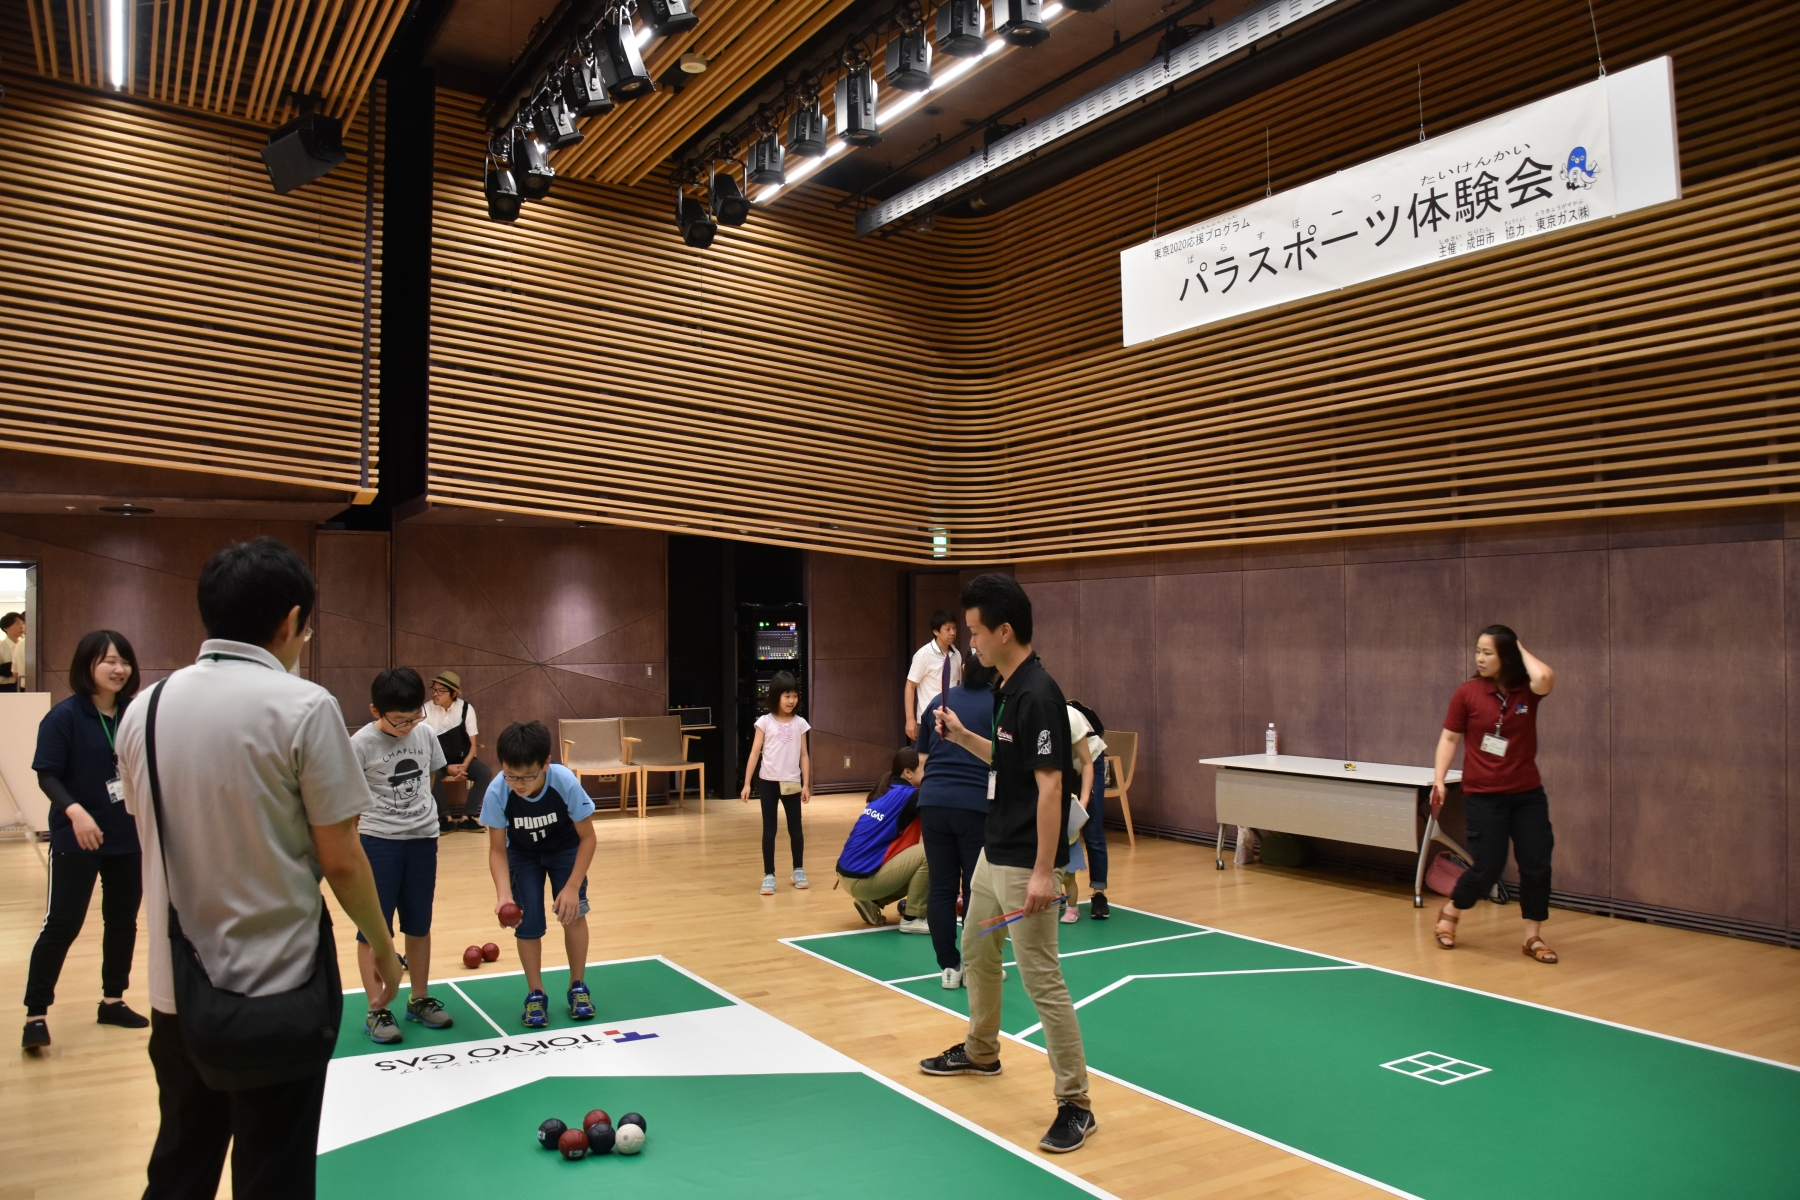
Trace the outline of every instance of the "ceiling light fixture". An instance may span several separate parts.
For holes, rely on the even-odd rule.
[[[604,114],[615,107],[615,101],[607,94],[605,82],[592,44],[585,44],[578,49],[577,54],[567,65],[562,76],[562,93],[573,106],[577,115],[584,118]]]
[[[509,158],[510,170],[521,199],[534,200],[542,199],[549,194],[555,177],[555,170],[549,163],[546,148],[523,126],[514,127]]]
[[[923,26],[919,25],[890,39],[886,49],[886,66],[885,77],[888,84],[900,91],[922,93],[929,90],[932,84],[931,69],[931,43]]]
[[[708,207],[717,222],[724,225],[739,227],[745,224],[751,212],[751,204],[735,179],[729,175],[715,174],[709,185]]]
[[[878,88],[867,60],[851,65],[837,80],[835,88],[836,135],[844,141],[860,147],[880,143],[877,106]]]
[[[114,90],[122,89],[126,83],[127,40],[129,31],[127,22],[125,0],[108,0],[107,21],[108,63],[108,83]]]
[[[703,74],[708,68],[710,64],[709,60],[699,54],[690,51],[682,54],[678,61],[679,70],[683,73],[690,75],[696,75]]]
[[[653,29],[657,36],[665,37],[694,28],[700,19],[687,0],[650,0],[647,6],[649,28]]]
[[[750,184],[762,186],[780,186],[786,182],[785,165],[785,151],[778,137],[772,132],[765,132],[751,145],[747,162],[747,179]]]
[[[705,206],[687,195],[685,189],[678,189],[676,197],[676,218],[684,243],[695,248],[706,248],[711,246],[717,233],[717,222]]]
[[[490,219],[509,223],[516,220],[521,212],[522,200],[508,165],[497,158],[490,150],[486,158],[484,189]]]
[[[813,95],[804,100],[789,118],[787,152],[797,157],[815,159],[823,157],[827,152],[827,134],[818,99]]]
[[[539,140],[551,151],[559,150],[578,143],[584,138],[576,123],[576,114],[559,91],[549,96],[531,112],[531,124]]]
[[[995,32],[1009,44],[1027,46],[1040,44],[1049,38],[1050,32],[1043,17],[1043,0],[994,0]]]
[[[632,28],[630,8],[622,7],[615,10],[602,20],[601,27],[603,53],[598,57],[608,93],[618,100],[634,99],[655,91],[655,85],[646,68],[640,52],[640,43]]]
[[[939,51],[953,57],[971,58],[980,56],[984,49],[985,10],[979,0],[945,0],[936,11],[936,46]]]
[[[336,119],[313,110],[319,98],[311,96],[291,96],[301,107],[301,114],[271,133],[260,153],[276,194],[286,194],[318,179],[346,160],[347,154],[342,142],[342,126]]]

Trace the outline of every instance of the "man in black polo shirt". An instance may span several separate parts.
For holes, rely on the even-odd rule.
[[[990,573],[972,580],[961,595],[974,654],[1000,674],[993,741],[971,733],[950,709],[939,709],[939,733],[991,765],[984,848],[977,862],[966,907],[962,951],[969,994],[970,1023],[966,1041],[920,1064],[923,1072],[936,1075],[999,1075],[1002,963],[1006,939],[1010,936],[1017,967],[1042,1025],[1054,1077],[1058,1114],[1039,1146],[1054,1153],[1077,1150],[1097,1127],[1090,1108],[1085,1060],[1077,1017],[1061,972],[1057,948],[1058,917],[1056,869],[1068,864],[1067,802],[1080,786],[1073,764],[1064,695],[1031,649],[1032,613],[1029,597],[1012,577]],[[1000,931],[997,924],[1014,913],[1023,913]]]

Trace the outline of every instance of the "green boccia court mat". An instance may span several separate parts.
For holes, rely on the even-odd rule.
[[[1077,1004],[1088,1063],[1096,1073],[1399,1194],[1441,1200],[1527,1196],[1552,1200],[1800,1196],[1800,1069],[1501,997],[1129,910],[1114,904],[1112,920],[1058,926],[1065,978]],[[929,940],[882,930],[787,939],[787,944],[950,1012],[967,1013],[966,992],[941,989]],[[1015,971],[1007,971],[1001,1028],[1016,1039],[1041,1048],[1044,1038]]]

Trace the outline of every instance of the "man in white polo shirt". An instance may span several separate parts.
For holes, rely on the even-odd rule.
[[[340,710],[330,692],[293,674],[306,641],[317,592],[308,566],[291,547],[267,537],[223,549],[206,564],[198,588],[199,609],[208,635],[197,661],[158,686],[155,744],[166,844],[153,805],[145,746],[148,703],[133,704],[120,724],[117,745],[121,781],[142,840],[150,954],[151,1058],[158,1084],[161,1125],[148,1166],[147,1200],[214,1195],[229,1144],[234,1196],[307,1200],[314,1196],[317,1135],[326,1072],[230,1093],[207,1086],[188,1051],[175,999],[167,919],[171,903],[214,988],[255,997],[296,990],[318,970],[323,878],[373,948],[383,1004],[398,990],[402,970],[380,909],[373,875],[358,838],[355,819],[373,805]]]
[[[932,637],[914,653],[905,687],[905,728],[908,741],[918,740],[918,719],[930,702],[945,690],[944,669],[947,657],[950,665],[949,686],[957,686],[963,679],[963,666],[961,656],[954,648],[957,631],[956,619],[942,609],[932,615]]]

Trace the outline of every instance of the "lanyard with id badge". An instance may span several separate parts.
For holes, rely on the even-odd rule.
[[[987,787],[987,798],[990,802],[995,799],[997,787],[997,767],[995,761],[997,754],[998,739],[1007,699],[1003,697],[996,712],[993,724],[994,738],[990,743],[990,768]]]
[[[113,754],[114,770],[112,776],[105,784],[110,803],[118,804],[124,802],[124,792],[121,778],[118,773],[116,753],[116,740],[117,718],[109,725],[106,715],[102,713],[97,713]]]
[[[1500,694],[1500,708],[1494,731],[1485,735],[1482,739],[1481,746],[1482,751],[1497,758],[1503,758],[1506,754],[1510,739],[1501,736],[1501,729],[1508,706],[1511,702],[1510,693]]]

